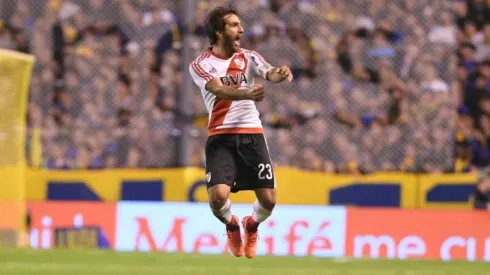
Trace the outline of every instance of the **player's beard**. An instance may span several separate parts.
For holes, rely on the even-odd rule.
[[[237,36],[230,36],[226,35],[225,37],[224,35],[223,45],[226,50],[227,51],[231,53],[235,53],[239,51],[240,49],[240,47],[239,42],[237,46],[235,43],[236,39],[234,38]]]

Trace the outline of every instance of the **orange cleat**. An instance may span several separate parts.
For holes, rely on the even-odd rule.
[[[242,222],[244,231],[245,247],[244,251],[247,258],[253,258],[256,254],[257,246],[258,230],[258,223],[253,220],[251,216],[247,216],[243,218]]]
[[[240,230],[239,222],[239,218],[236,216],[232,216],[232,220],[231,221],[226,227],[229,248],[235,257],[240,257],[243,255],[244,251],[244,247],[242,241]]]

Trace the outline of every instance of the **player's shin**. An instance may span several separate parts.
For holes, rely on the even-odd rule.
[[[231,203],[230,199],[227,199],[225,204],[218,210],[213,209],[212,203],[211,205],[211,209],[213,213],[220,221],[226,225],[226,229],[228,241],[228,246],[232,253],[237,257],[243,256],[243,251],[244,249],[241,237],[240,230],[239,221],[238,217],[232,215],[231,210]]]
[[[211,208],[212,211],[214,216],[218,218],[220,221],[226,225],[230,224],[230,223],[232,220],[231,206],[231,202],[230,199],[227,199],[226,203],[218,210],[214,209],[213,209],[212,205]]]
[[[253,205],[252,219],[248,223],[246,228],[250,230],[248,231],[256,231],[258,227],[259,224],[267,219],[272,213],[272,209],[267,209],[261,205],[259,201],[257,200],[256,200]]]

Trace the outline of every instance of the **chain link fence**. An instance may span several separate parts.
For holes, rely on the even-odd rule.
[[[450,87],[455,64],[455,32],[447,31],[454,27],[451,9],[448,1],[408,1],[358,0],[352,1],[228,1],[240,10],[245,26],[247,39],[242,47],[255,49],[274,65],[287,65],[292,68],[296,81],[292,84],[266,84],[267,100],[258,104],[266,130],[272,157],[276,164],[317,171],[358,173],[380,170],[390,170],[440,172],[453,170],[453,138],[455,130],[456,101]],[[204,162],[202,149],[206,138],[206,129],[200,129],[195,141],[193,164],[202,166]],[[194,94],[195,109],[204,112],[199,92]],[[203,38],[196,44],[206,48],[207,41]],[[202,13],[207,13],[209,5],[201,4]]]
[[[240,11],[246,32],[242,47],[256,50],[274,65],[289,65],[297,79],[292,83],[278,84],[265,83],[268,98],[258,105],[266,131],[272,157],[276,164],[311,170],[334,172],[358,172],[380,170],[447,171],[453,167],[453,140],[456,116],[455,95],[451,93],[452,76],[455,68],[455,32],[450,32],[453,22],[449,1],[383,0],[365,0],[297,1],[293,0],[207,1],[196,0],[195,24],[189,31],[189,45],[194,58],[209,46],[201,24],[207,14],[216,5],[232,4]],[[42,167],[71,169],[114,167],[167,167],[177,165],[179,140],[183,123],[192,123],[191,138],[186,145],[191,155],[189,165],[204,166],[207,114],[197,87],[181,92],[183,74],[189,73],[181,65],[182,36],[186,34],[180,16],[184,2],[169,0],[69,0],[63,1],[5,0],[0,3],[0,19],[26,33],[20,38],[0,32],[0,46],[7,47],[29,40],[29,48],[38,58],[32,82],[29,116],[30,129],[41,128]],[[181,93],[187,93],[185,108],[193,117],[184,116],[179,105]]]

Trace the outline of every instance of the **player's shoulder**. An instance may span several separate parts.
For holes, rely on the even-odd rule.
[[[241,53],[243,53],[245,55],[252,55],[256,54],[256,51],[248,49],[242,48],[240,49]]]
[[[189,67],[189,71],[194,72],[198,72],[208,68],[212,66],[208,65],[208,60],[211,55],[212,54],[208,51],[205,51],[198,56],[190,63]]]
[[[193,63],[198,63],[198,64],[206,61],[211,56],[211,52],[209,50],[209,49],[203,52],[193,60]]]
[[[257,51],[253,50],[246,49],[242,48],[241,51],[247,59],[249,59],[257,63],[259,60],[263,62],[264,59],[261,54],[260,55]]]
[[[241,52],[246,53],[244,54],[256,55],[260,56],[261,54],[260,55],[259,51],[250,49],[241,48]]]

